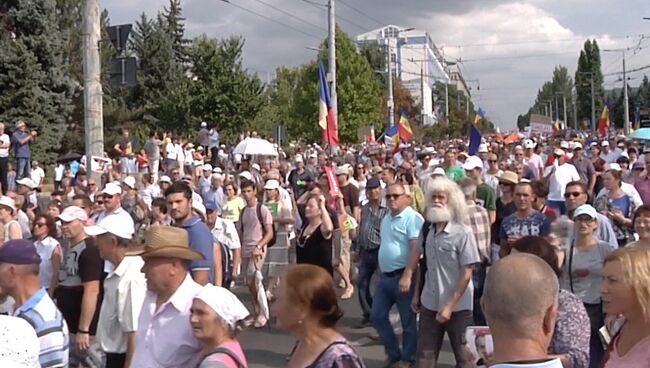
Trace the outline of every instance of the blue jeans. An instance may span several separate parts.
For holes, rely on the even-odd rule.
[[[482,263],[474,266],[472,274],[472,279],[474,287],[473,304],[473,319],[474,325],[481,326],[487,325],[486,320],[482,312],[480,301],[482,296],[486,277],[486,273],[487,265]]]
[[[371,322],[378,333],[387,355],[390,360],[395,362],[400,361],[414,363],[415,361],[417,346],[417,334],[416,315],[411,308],[411,303],[414,292],[415,282],[413,279],[409,292],[405,293],[399,293],[399,281],[402,275],[400,274],[389,276],[383,273],[376,288],[373,300],[371,316]],[[400,349],[398,341],[389,319],[389,313],[393,305],[397,306],[403,330],[403,348]]]
[[[555,210],[561,215],[567,214],[566,213],[565,201],[548,200],[546,204],[547,204],[547,206]]]
[[[30,158],[16,158],[16,180],[19,180],[26,177],[30,177],[31,171],[31,165]]]
[[[359,268],[357,279],[357,288],[359,301],[363,314],[364,321],[369,320],[373,302],[373,299],[370,288],[370,283],[373,275],[378,267],[378,249],[372,250],[361,250]]]

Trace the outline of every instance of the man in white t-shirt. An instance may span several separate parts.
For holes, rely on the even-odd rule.
[[[514,253],[502,259],[491,267],[487,277],[481,304],[490,328],[494,349],[490,368],[563,368],[560,359],[548,356],[548,348],[554,332],[558,309],[559,281],[553,269],[541,258],[532,254]]]
[[[566,185],[570,182],[580,180],[580,176],[576,169],[572,164],[567,162],[564,150],[557,148],[553,152],[555,159],[553,166],[550,166],[545,169],[545,176],[549,178],[549,192],[547,205],[555,210],[562,215],[566,213],[564,193],[565,193]]]
[[[5,195],[8,189],[7,183],[8,163],[8,158],[11,139],[5,132],[5,125],[2,123],[0,123],[0,181],[2,193]]]
[[[524,156],[524,164],[528,166],[535,179],[538,179],[542,176],[544,167],[543,162],[541,157],[534,152],[535,144],[532,140],[528,139],[524,142],[525,153]]]
[[[43,169],[36,160],[32,160],[32,167],[30,175],[35,187],[34,189],[38,192],[40,192],[42,187],[44,176],[45,178],[45,173]]]

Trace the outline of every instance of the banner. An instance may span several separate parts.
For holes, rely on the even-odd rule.
[[[529,125],[532,133],[553,133],[553,124],[551,118],[548,116],[535,114],[530,115]]]
[[[331,166],[325,166],[324,169],[327,177],[330,190],[331,197],[333,198],[337,198],[340,194],[340,190],[339,188],[337,176],[336,176],[334,171]]]

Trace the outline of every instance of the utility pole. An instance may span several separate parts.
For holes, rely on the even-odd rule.
[[[336,29],[335,12],[335,0],[329,0],[328,3],[328,65],[330,88],[330,99],[335,120],[338,122],[337,111],[338,111],[337,102],[336,75],[336,56],[335,33]]]
[[[93,170],[93,156],[102,157],[104,149],[103,132],[103,97],[101,81],[101,72],[99,48],[100,34],[100,16],[98,0],[84,0],[83,7],[82,21],[83,75],[85,148],[87,170],[92,178],[99,182],[101,175]]]
[[[421,99],[421,125],[425,125],[426,112],[424,106],[424,85],[425,87],[424,70],[422,65],[420,69]]]
[[[572,99],[573,101],[573,109],[574,123],[574,127],[577,131],[578,127],[577,112],[577,86],[575,89],[575,94]]]
[[[627,82],[626,71],[625,54],[625,50],[622,51],[623,57],[622,61],[623,71],[623,81],[624,99],[623,104],[624,102],[624,117],[623,121],[624,127],[624,133],[626,136],[629,135],[629,104],[628,97]]]
[[[387,53],[388,81],[388,91],[387,104],[389,119],[389,126],[391,127],[395,125],[394,116],[394,106],[393,93],[392,68],[391,51],[390,38],[385,38],[386,41]]]

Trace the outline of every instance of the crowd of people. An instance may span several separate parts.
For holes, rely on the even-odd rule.
[[[17,157],[18,173],[0,197],[0,293],[3,303],[0,311],[13,316],[0,318],[1,335],[23,336],[12,345],[0,346],[0,363],[15,361],[30,367],[247,367],[246,350],[236,339],[239,330],[261,328],[271,323],[294,336],[296,344],[286,350],[288,367],[364,367],[363,359],[336,326],[342,316],[340,301],[357,297],[361,311],[359,327],[373,327],[386,355],[385,367],[436,367],[446,334],[458,367],[645,367],[650,360],[650,158],[641,143],[619,135],[612,138],[535,136],[509,144],[489,136],[471,156],[465,140],[445,140],[430,144],[409,144],[393,149],[374,144],[341,146],[335,153],[315,145],[292,144],[272,156],[242,156],[219,142],[219,132],[203,123],[196,139],[152,132],[141,150],[126,128],[110,153],[113,162],[94,173],[84,159],[58,166],[54,175],[55,191],[39,194],[45,175],[37,182],[30,171],[31,157]],[[470,326],[487,326],[475,345],[466,336]],[[230,289],[239,284],[251,295],[248,307]],[[399,316],[401,339],[390,319],[393,307]],[[2,150],[13,146],[0,136],[0,174],[3,166]],[[37,134],[24,133],[17,142],[31,143]],[[25,319],[35,333],[23,331],[25,324],[15,319]]]

